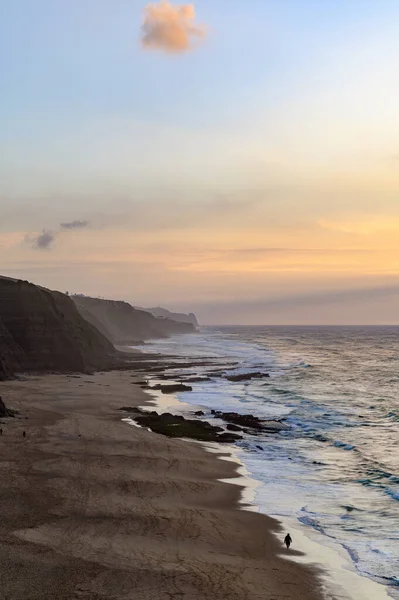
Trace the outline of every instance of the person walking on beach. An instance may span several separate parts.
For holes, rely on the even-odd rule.
[[[292,539],[289,533],[285,536],[284,540],[285,546],[286,544],[287,549],[289,549],[292,542]]]

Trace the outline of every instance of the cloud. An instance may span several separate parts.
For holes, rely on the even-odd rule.
[[[67,223],[60,223],[61,230],[62,229],[82,229],[89,226],[89,221],[81,221],[77,220],[75,221],[71,221]]]
[[[65,230],[67,230],[83,228],[87,227],[89,224],[89,222],[85,220],[75,220],[71,222],[68,222],[60,223],[60,227]]]
[[[309,307],[338,304],[344,307],[350,302],[367,301],[399,296],[399,284],[395,283],[390,285],[366,287],[351,289],[346,288],[326,291],[316,291],[312,293],[287,295],[270,298],[243,301],[237,300],[225,301],[220,304],[223,308],[232,307],[248,313],[254,310],[263,309],[281,309],[286,308]]]
[[[320,219],[317,224],[322,228],[349,234],[368,235],[372,235],[380,233],[399,232],[399,218],[395,215],[388,216],[378,215],[365,215],[363,216],[359,216],[358,219],[350,220],[331,221],[327,219]]]
[[[156,50],[168,53],[181,53],[192,49],[196,41],[206,36],[206,28],[195,24],[195,8],[193,4],[181,5],[173,5],[169,2],[164,0],[157,3],[152,3],[146,6],[144,10],[144,22],[142,26],[142,45],[145,50]]]
[[[73,220],[75,221],[60,223],[60,230],[55,232],[44,228],[40,234],[27,235],[25,238],[26,242],[31,244],[33,249],[51,249],[56,238],[58,236],[62,233],[66,233],[66,232],[87,227],[89,224],[89,222],[84,220]]]
[[[54,241],[55,239],[55,235],[52,231],[44,229],[41,234],[37,235],[36,237],[30,238],[30,241],[33,242],[33,249],[49,249]]]
[[[310,325],[317,325],[339,324],[341,325],[398,323],[396,307],[399,296],[399,285],[396,279],[391,285],[371,286],[352,289],[343,288],[299,294],[286,294],[271,298],[223,300],[219,301],[210,300],[191,304],[190,310],[194,311],[205,322],[219,325],[236,323],[257,325],[261,324]],[[386,306],[387,312],[378,312],[377,307]]]
[[[272,254],[309,254],[324,255],[347,254],[352,254],[372,252],[372,250],[365,248],[306,248],[284,247],[269,247],[263,248],[244,248],[230,249],[223,252],[228,256],[260,256]]]

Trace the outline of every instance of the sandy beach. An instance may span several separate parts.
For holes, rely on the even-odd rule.
[[[134,383],[143,378],[124,371],[81,376],[51,375],[1,383],[0,394],[8,407],[20,411],[17,418],[2,419],[3,434],[0,438],[1,515],[0,526],[1,596],[3,600],[142,599],[196,599],[233,600],[322,599],[323,587],[315,567],[301,565],[289,560],[281,541],[284,534],[278,522],[263,515],[240,509],[241,487],[217,480],[236,477],[237,466],[205,451],[200,444],[171,439],[125,423],[120,407],[142,405],[151,398]],[[295,548],[288,553],[295,556]]]

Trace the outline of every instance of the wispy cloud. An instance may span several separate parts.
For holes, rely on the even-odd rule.
[[[55,239],[55,235],[52,231],[44,229],[41,233],[34,237],[29,239],[32,243],[32,248],[42,250],[45,249],[50,249]]]
[[[346,324],[350,325],[359,324],[375,324],[398,323],[397,313],[395,310],[399,296],[399,285],[396,278],[391,285],[367,286],[353,289],[341,288],[310,293],[298,293],[290,292],[269,298],[248,300],[244,298],[231,300],[225,299],[217,300],[211,299],[207,302],[192,303],[191,307],[203,322],[214,323],[219,325],[232,323],[253,324],[283,324],[288,325],[297,324],[301,325],[324,324]],[[377,309],[382,306],[386,309],[382,312]]]
[[[357,218],[350,220],[338,220],[320,219],[318,223],[321,228],[350,234],[371,235],[381,233],[386,233],[399,231],[399,218],[395,215],[386,216],[382,215],[362,215]]]
[[[290,294],[261,299],[247,300],[233,300],[229,301],[225,300],[219,303],[209,301],[208,305],[216,307],[220,306],[221,310],[233,309],[242,313],[252,314],[250,312],[263,310],[268,311],[274,310],[293,309],[336,305],[340,306],[358,302],[366,302],[393,297],[399,297],[399,283],[392,283],[391,285],[371,286],[352,289],[340,289],[325,291],[316,291],[312,293]],[[204,307],[208,303],[203,303]]]
[[[60,229],[57,231],[47,229],[43,229],[41,233],[37,234],[29,234],[25,237],[25,241],[33,246],[31,247],[36,250],[48,250],[53,248],[57,236],[74,230],[86,228],[89,224],[89,222],[85,220],[75,220],[73,221],[60,223]]]
[[[78,229],[88,227],[89,223],[87,220],[73,220],[75,221],[60,223],[60,227],[65,230]]]
[[[260,247],[258,248],[238,248],[224,251],[224,255],[239,256],[260,256],[272,254],[313,254],[317,255],[354,254],[358,253],[362,254],[373,251],[371,249],[359,248],[306,248],[284,247]]]
[[[152,3],[146,6],[144,10],[144,22],[142,26],[142,38],[141,40],[143,48],[147,50],[156,50],[168,53],[181,53],[192,49],[196,42],[206,36],[206,27],[195,24],[195,8],[193,4],[181,5],[173,5],[169,2],[164,0],[157,3]]]
[[[270,308],[308,306],[330,305],[336,303],[346,303],[352,301],[365,301],[399,295],[399,284],[385,286],[365,287],[358,289],[341,289],[330,291],[315,292],[311,294],[296,295],[281,297],[248,303],[248,306],[257,307],[265,307]]]

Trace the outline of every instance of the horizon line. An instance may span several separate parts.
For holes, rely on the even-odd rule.
[[[218,324],[199,324],[199,327],[304,327],[302,328],[311,327],[341,327],[362,327],[366,328],[385,327],[399,327],[399,323],[375,324],[308,324],[266,324],[268,323],[260,324]]]

